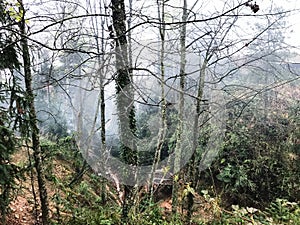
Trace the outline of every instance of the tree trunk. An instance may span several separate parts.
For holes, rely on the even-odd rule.
[[[47,193],[45,178],[43,170],[42,160],[39,136],[39,129],[37,125],[37,119],[35,107],[34,102],[34,95],[32,87],[32,82],[31,67],[30,56],[27,38],[26,39],[25,16],[25,11],[22,0],[20,0],[20,14],[22,15],[22,19],[19,24],[21,36],[21,40],[20,41],[23,60],[24,72],[25,84],[27,105],[28,109],[29,119],[29,129],[31,130],[31,134],[33,154],[35,162],[35,166],[37,173],[37,178],[39,190],[39,194],[41,203],[42,217],[42,221],[43,225],[49,225],[49,211]]]
[[[133,91],[131,87],[132,77],[129,66],[128,53],[128,44],[126,36],[126,24],[125,5],[124,0],[112,0],[112,13],[113,25],[115,33],[115,45],[116,67],[117,73],[116,77],[117,109],[119,120],[119,128],[121,144],[121,155],[124,162],[129,165],[137,165],[137,156],[136,149],[134,146],[133,140],[130,140],[130,137],[135,134],[136,130],[135,111],[133,103]],[[129,211],[133,204],[134,200],[135,187],[128,185],[124,185],[124,198],[122,212],[122,222],[127,223]],[[129,141],[132,143],[128,146]],[[123,171],[125,175],[127,171]]]
[[[190,186],[191,188],[195,188],[196,184],[195,177],[196,176],[195,159],[196,150],[198,145],[199,133],[199,118],[201,111],[201,101],[203,97],[204,84],[205,78],[205,74],[208,61],[205,57],[204,61],[201,66],[200,71],[200,76],[199,80],[197,97],[196,104],[196,113],[194,118],[193,133],[193,142],[192,147],[193,153],[189,163],[188,169],[189,174]],[[192,209],[194,204],[194,198],[193,193],[189,192],[187,197],[188,199],[188,203],[187,218],[188,224],[190,224],[193,211]]]
[[[174,170],[175,171],[179,171],[180,169],[181,164],[182,144],[183,122],[184,118],[184,101],[185,81],[186,59],[186,31],[187,11],[187,2],[188,1],[184,0],[183,5],[182,23],[183,22],[184,22],[181,28],[180,37],[180,78],[179,109],[179,113],[178,118],[179,122],[177,130],[178,134],[177,134],[175,151]],[[172,199],[172,212],[175,213],[177,212],[178,202],[179,179],[179,173],[177,177],[176,175],[173,180]]]
[[[150,205],[152,201],[153,200],[154,188],[153,182],[154,178],[154,175],[160,160],[161,151],[163,147],[166,135],[167,121],[167,109],[166,105],[164,81],[165,81],[165,32],[166,34],[165,25],[163,24],[165,21],[165,3],[163,0],[161,8],[160,7],[159,2],[157,2],[158,10],[158,16],[160,24],[159,28],[160,42],[161,40],[160,51],[159,59],[160,67],[160,75],[161,83],[160,81],[161,87],[161,119],[160,123],[161,123],[160,131],[159,132],[158,137],[155,154],[154,155],[154,159],[151,171],[150,181],[149,183],[150,197],[149,201]]]
[[[103,63],[104,65],[105,59],[103,54],[102,56],[98,58],[98,64],[100,67],[100,110],[101,116],[100,114],[101,120],[101,142],[103,151],[106,151],[106,124],[105,119],[106,121],[105,115],[105,111],[106,107],[105,102],[105,90],[104,79],[105,77],[104,72],[105,72]],[[105,36],[104,32],[105,28],[105,19],[101,18],[101,53],[105,52],[105,42],[104,44]],[[105,205],[107,196],[106,191],[106,183],[105,179],[102,180],[101,191],[101,199],[103,205],[104,203]],[[100,54],[98,39],[96,37],[97,47],[97,52]],[[99,4],[101,10],[102,7],[101,4],[101,0]]]

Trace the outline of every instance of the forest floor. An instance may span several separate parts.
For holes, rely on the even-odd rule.
[[[36,218],[40,219],[41,215],[40,211],[37,216],[34,209],[34,199],[30,186],[31,184],[24,182],[22,189],[18,193],[10,204],[10,214],[8,215],[7,222],[8,225],[36,225]],[[194,215],[196,217],[198,217],[207,221],[211,220],[213,216],[211,212],[212,212],[212,208],[211,204],[206,203],[204,199],[200,196],[196,198],[196,203],[198,206]],[[172,203],[171,198],[167,198],[167,199],[160,201],[159,205],[162,209],[165,216],[171,215]],[[50,207],[50,215],[55,209]],[[48,192],[49,196],[52,194]],[[37,185],[35,188],[37,189]]]
[[[28,171],[24,176],[25,179],[21,179],[17,181],[17,188],[14,192],[13,199],[10,203],[9,208],[9,213],[7,216],[7,225],[35,225],[37,220],[40,220],[41,216],[41,213],[37,206],[34,204],[39,201],[38,190],[38,186],[35,174],[31,175]],[[207,220],[210,220],[212,216],[212,204],[208,204],[202,196],[197,195],[195,199],[196,205],[196,214],[193,216],[204,218]],[[53,160],[53,166],[54,176],[60,179],[64,179],[64,177],[67,177],[76,172],[71,170],[73,169],[67,162],[58,160]],[[49,203],[50,212],[50,216],[53,220],[53,217],[56,211],[55,204],[53,200],[57,189],[53,182],[47,181],[47,187]],[[24,165],[28,165],[28,153],[26,149],[22,149],[13,155],[12,163],[19,166]],[[161,196],[161,200],[159,202],[159,206],[161,207],[163,215],[167,216],[171,214],[172,204],[170,196]],[[66,212],[60,212],[66,216],[71,216]],[[32,180],[31,177],[35,177]],[[35,195],[32,193],[36,193]]]
[[[78,173],[69,160],[53,157],[50,164],[46,164],[46,182],[51,220],[57,224],[62,224],[58,221],[68,221],[63,224],[72,224],[70,219],[74,218],[74,212],[82,206],[89,214],[94,206],[98,206],[101,193],[99,190],[99,177],[93,179],[90,171],[84,175],[73,188],[68,185]],[[273,223],[273,218],[267,213],[251,207],[240,208],[239,206],[232,206],[232,209],[226,209],[221,206],[219,197],[213,197],[209,195],[207,190],[202,190],[200,194],[194,192],[194,210],[193,219],[199,224],[206,224],[215,221],[221,222],[213,224],[271,224],[281,225],[300,224],[300,207],[294,205],[297,203],[283,202],[273,207],[275,219],[280,222]],[[34,170],[30,170],[24,173],[24,178],[16,181],[16,188],[13,193],[13,197],[9,207],[9,213],[7,216],[7,225],[35,225],[40,224],[41,214],[39,203],[38,186]],[[157,205],[160,209],[163,221],[169,221],[172,216],[172,204],[170,187],[166,190],[167,186],[163,186],[157,189]],[[117,191],[113,183],[107,183],[106,188],[108,203],[103,205],[104,211],[102,215],[105,215],[105,210],[110,210],[108,214],[108,218],[113,215],[119,216],[118,211],[121,207],[121,200]],[[21,167],[29,166],[28,153],[26,149],[22,149],[12,156],[12,163]],[[186,214],[185,209],[177,209],[181,216]],[[224,214],[227,220],[223,223]],[[84,225],[83,221],[76,224]],[[180,193],[185,193],[182,189]],[[100,215],[96,214],[96,218]],[[254,217],[257,218],[254,222]]]
[[[38,224],[41,219],[41,211],[38,205],[34,205],[39,202],[38,188],[38,184],[35,172],[35,169],[25,173],[23,180],[22,178],[16,181],[17,188],[14,192],[13,199],[10,203],[9,208],[9,213],[7,217],[7,225],[33,225]],[[53,171],[53,177],[63,180],[68,176],[75,173],[70,165],[65,161],[53,160],[52,165],[53,163],[52,173]],[[54,199],[56,192],[57,186],[52,182],[46,179],[47,192],[48,196],[49,204],[49,215],[52,220],[56,210]],[[21,166],[26,165],[30,165],[28,155],[28,150],[25,149],[27,148],[23,148],[14,154],[12,158],[12,163]]]
[[[17,180],[16,185],[18,188],[13,195],[13,199],[9,206],[10,213],[8,214],[7,223],[9,225],[34,225],[35,220],[34,211],[34,199],[32,189],[32,183],[29,175],[25,175],[26,180]],[[13,155],[12,162],[17,165],[25,165],[28,161],[28,154],[27,149],[23,148]],[[34,184],[33,188],[37,189],[37,185]]]

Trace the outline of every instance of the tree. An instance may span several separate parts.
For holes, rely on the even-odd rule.
[[[13,32],[9,32],[4,30],[0,30],[0,132],[1,136],[0,141],[0,197],[1,200],[0,209],[1,224],[6,225],[6,218],[7,208],[11,199],[11,193],[14,187],[16,179],[18,179],[20,174],[19,168],[11,162],[11,156],[16,151],[17,145],[17,140],[14,133],[17,130],[22,130],[21,113],[22,115],[21,107],[23,107],[23,92],[19,81],[14,72],[20,68],[20,63],[18,59],[18,54],[17,52],[18,46],[15,41],[16,36]],[[6,2],[0,1],[0,26],[12,28],[14,27],[14,18],[8,14]]]
[[[25,93],[26,105],[28,112],[29,122],[30,133],[32,141],[32,146],[35,166],[36,170],[39,189],[39,194],[41,203],[42,217],[42,221],[43,225],[49,225],[49,210],[47,192],[44,173],[43,169],[42,154],[40,146],[39,134],[39,129],[37,125],[37,119],[35,106],[34,99],[35,99],[32,86],[31,63],[27,36],[25,15],[26,11],[22,1],[20,1],[20,11],[21,19],[19,23],[20,34],[21,36],[20,41],[21,49],[21,53],[23,61],[24,74],[25,84]]]
[[[121,152],[122,158],[126,164],[134,166],[137,164],[137,155],[133,140],[129,140],[131,135],[135,135],[136,129],[135,112],[133,102],[133,93],[131,88],[132,78],[129,66],[128,51],[128,42],[126,36],[126,26],[125,22],[126,18],[125,9],[125,5],[124,0],[112,0],[112,12],[113,26],[115,33],[115,45],[116,69],[117,73],[116,78],[117,110],[119,119],[119,128],[121,144]],[[124,201],[123,205],[122,214],[123,222],[126,223],[127,222],[129,210],[133,203],[134,188],[125,184],[124,189]],[[123,171],[125,175],[130,171]],[[128,143],[130,144],[128,147]]]
[[[15,41],[16,35],[12,32],[5,32],[5,30],[2,30],[0,34],[0,41],[1,39],[0,46],[1,50],[0,55],[1,59],[0,64],[0,68],[1,70],[6,69],[10,69],[19,68],[20,64],[18,60],[17,53],[17,45]],[[1,0],[0,5],[0,22],[1,26],[11,28],[13,28],[15,24],[14,18],[10,16],[8,11],[7,8],[7,2],[2,2]]]
[[[182,150],[182,142],[184,125],[183,121],[184,119],[184,96],[186,84],[186,47],[186,37],[187,33],[186,28],[186,22],[188,17],[187,6],[187,1],[185,0],[183,2],[182,22],[184,23],[181,28],[180,35],[180,68],[179,75],[180,79],[179,108],[178,118],[179,122],[177,130],[177,137],[175,151],[174,170],[179,171],[181,166]],[[179,177],[177,176],[173,179],[172,208],[172,212],[176,212],[178,204],[178,196],[179,182],[178,184]],[[189,216],[187,217],[191,218],[191,210],[188,211]]]

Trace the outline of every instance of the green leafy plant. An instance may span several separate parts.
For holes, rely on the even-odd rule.
[[[294,202],[289,202],[288,200],[284,199],[279,199],[279,198],[270,204],[270,205],[266,210],[267,214],[271,217],[272,217],[274,221],[278,223],[291,224],[299,224],[300,222],[300,205]]]
[[[296,118],[297,112],[291,109],[287,109],[288,114],[273,113],[267,116],[256,112],[252,107],[245,109],[243,114],[237,118],[232,116],[228,122],[228,130],[226,134],[224,146],[220,154],[220,160],[215,162],[211,169],[217,185],[221,190],[224,196],[231,204],[239,204],[243,206],[253,206],[262,208],[277,198],[286,198],[294,200],[299,199],[299,182],[298,175],[300,171],[299,153],[295,149],[295,144],[299,137],[297,133],[299,123]]]

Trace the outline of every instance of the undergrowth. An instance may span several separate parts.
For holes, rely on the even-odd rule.
[[[85,164],[71,139],[64,139],[56,143],[50,142],[43,142],[42,145],[46,162],[45,162],[48,180],[51,184],[52,194],[50,195],[53,214],[52,219],[52,225],[81,225],[85,224],[90,225],[116,225],[121,224],[121,217],[122,205],[116,201],[118,194],[112,183],[96,175],[87,167],[82,175],[78,176]],[[253,224],[283,225],[296,224],[300,224],[300,205],[298,203],[281,198],[276,199],[264,208],[258,208],[247,206],[234,204],[229,208],[224,207],[222,196],[212,196],[217,194],[202,189],[200,197],[204,199],[204,203],[194,210],[194,218],[190,225],[212,224],[210,225]],[[129,215],[127,225],[180,225],[186,224],[184,211],[174,215],[170,212],[160,207],[160,202],[154,203],[147,202],[143,204],[142,210],[135,206]],[[207,212],[208,216],[201,215],[204,205],[209,205]],[[223,170],[224,179],[230,176],[225,176],[225,170]],[[58,174],[64,172],[64,176]],[[59,165],[60,172],[57,171]],[[76,182],[73,182],[75,177]]]

